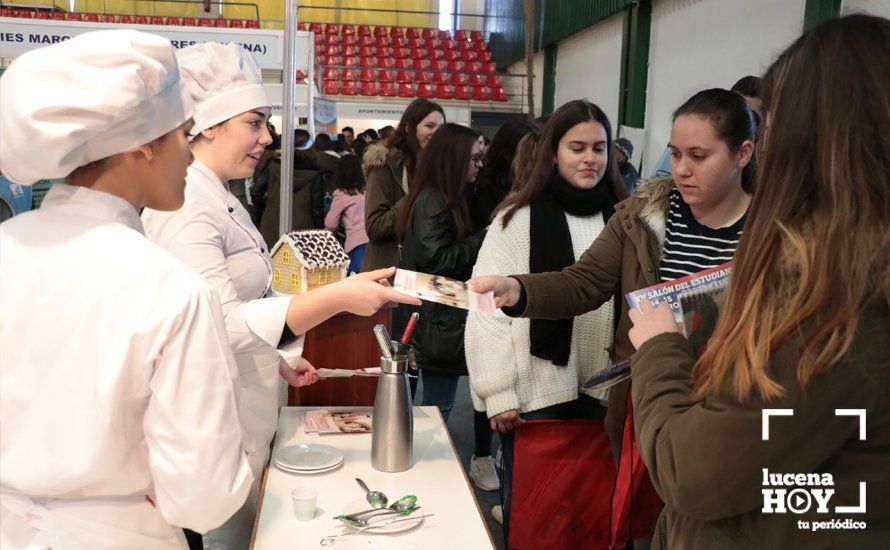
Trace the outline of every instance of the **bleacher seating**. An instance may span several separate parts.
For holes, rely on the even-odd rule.
[[[297,25],[298,30],[313,32],[316,46],[316,65],[323,78],[322,92],[326,95],[398,96],[404,98],[423,97],[444,100],[509,102],[481,31],[447,30],[393,26],[302,22]],[[258,29],[260,22],[254,19],[205,18],[68,12],[44,9],[0,7],[0,16],[7,17],[145,25],[190,26],[219,28]],[[308,76],[300,71],[296,80],[302,81]]]

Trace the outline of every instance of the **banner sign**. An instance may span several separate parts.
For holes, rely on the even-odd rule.
[[[160,35],[170,40],[177,49],[204,42],[213,41],[222,43],[235,42],[249,51],[264,69],[283,69],[283,31],[252,29],[201,27],[186,27],[151,25],[127,25],[108,23],[44,20],[0,17],[0,57],[14,58],[30,50],[69,39],[74,36],[91,31],[126,28]],[[298,55],[296,65],[297,70],[304,70],[308,59],[308,47],[313,35],[307,31],[297,31],[296,43]]]

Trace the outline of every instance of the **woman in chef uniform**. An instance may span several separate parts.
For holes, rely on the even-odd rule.
[[[51,189],[39,209],[0,224],[0,277],[3,287],[0,316],[0,547],[14,549],[185,548],[181,526],[203,532],[221,524],[244,503],[253,479],[245,452],[236,407],[236,368],[228,343],[218,300],[208,283],[166,251],[144,238],[138,209],[174,210],[182,206],[186,169],[191,160],[187,139],[193,107],[180,82],[174,51],[168,39],[128,30],[92,32],[21,55],[0,79],[0,169],[12,181],[27,185],[43,178],[67,178]]]
[[[240,202],[228,189],[228,181],[251,176],[270,138],[266,123],[272,107],[263,85],[260,70],[251,55],[238,45],[209,42],[184,48],[177,53],[185,84],[196,104],[191,146],[195,159],[188,170],[184,207],[175,212],[145,211],[142,216],[147,236],[202,274],[220,296],[230,342],[237,363],[241,382],[240,413],[246,434],[245,443],[256,480],[245,506],[221,528],[204,536],[205,547],[242,549],[248,547],[260,491],[260,482],[277,422],[279,402],[279,373],[294,386],[315,382],[314,368],[300,357],[303,332],[342,311],[369,316],[389,301],[413,303],[413,299],[377,282],[394,274],[392,269],[366,273],[293,297],[266,297],[273,274],[269,248]]]

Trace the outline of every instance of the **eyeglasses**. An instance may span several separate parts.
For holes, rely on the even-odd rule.
[[[481,164],[483,159],[483,155],[481,154],[475,154],[477,155],[472,155],[470,159],[472,164],[476,165],[480,165]]]

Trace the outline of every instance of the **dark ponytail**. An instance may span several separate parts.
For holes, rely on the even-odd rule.
[[[745,141],[756,142],[756,122],[755,115],[744,97],[740,93],[718,88],[701,91],[695,94],[673,113],[673,120],[682,115],[695,115],[704,117],[710,120],[719,138],[725,143],[731,152],[736,153]],[[756,158],[754,153],[742,171],[741,184],[744,191],[750,194],[754,191],[756,172]]]

